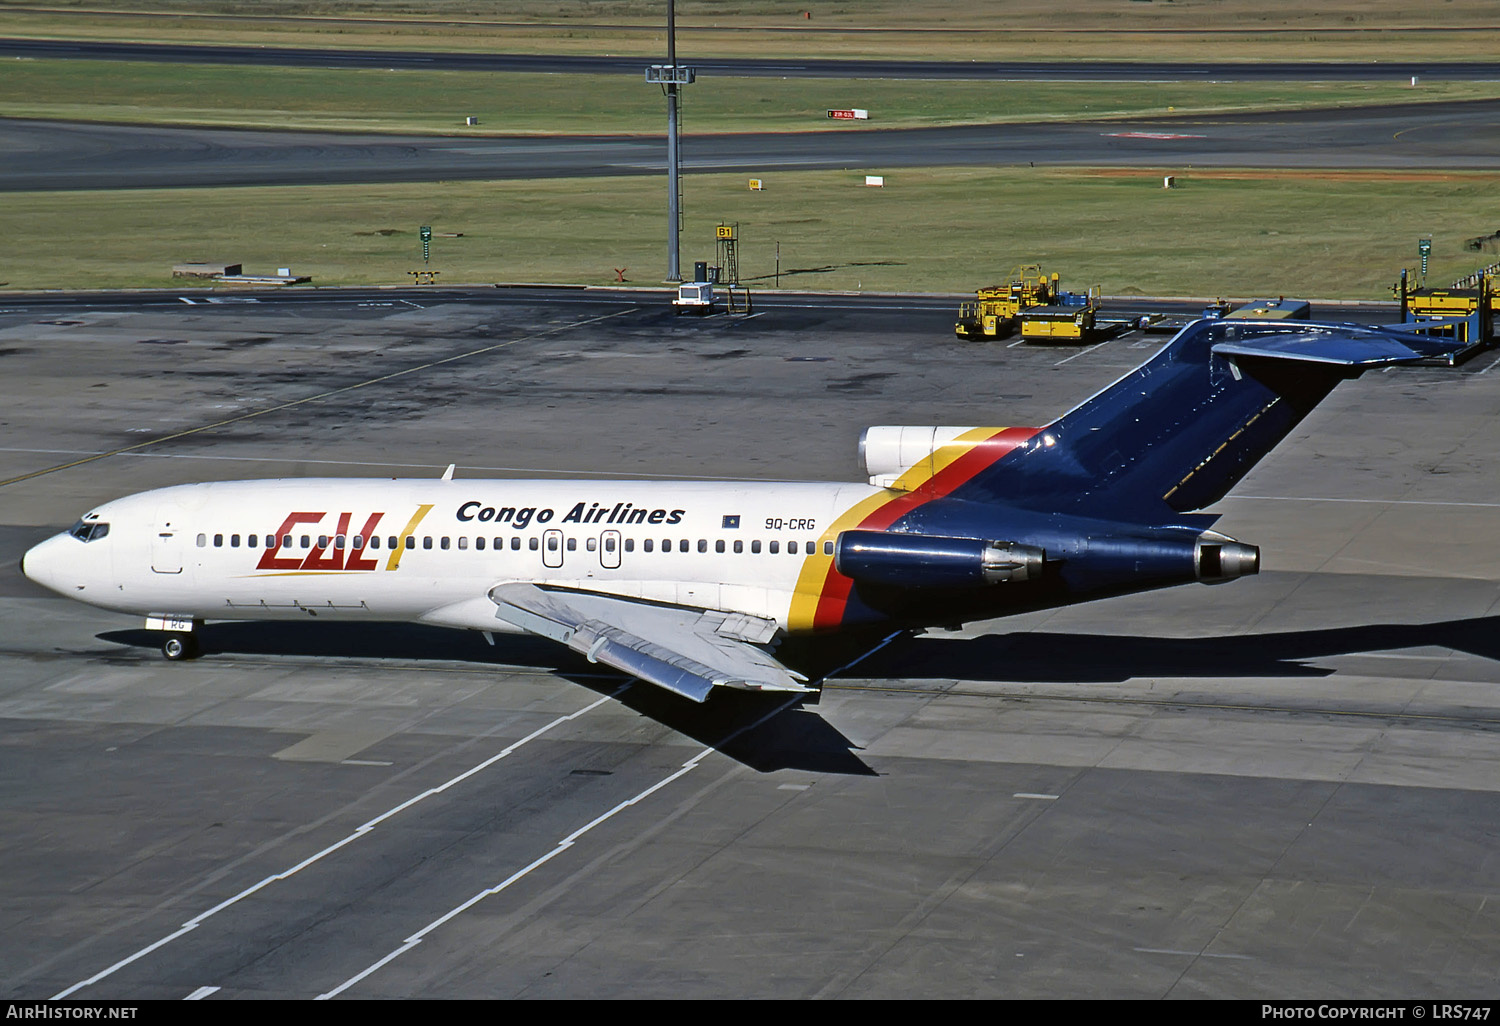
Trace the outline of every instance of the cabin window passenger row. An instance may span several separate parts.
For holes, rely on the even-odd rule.
[[[344,549],[347,545],[355,550],[381,548],[381,537],[319,535],[317,541],[318,548]],[[93,524],[80,531],[77,527],[69,533],[87,542],[107,535],[109,525]],[[818,542],[789,540],[786,544],[787,554],[815,554],[818,549]],[[613,553],[622,548],[626,552],[635,552],[635,539],[603,539],[603,551]],[[400,548],[415,549],[417,538],[409,536],[387,536],[385,547],[392,550]],[[280,536],[279,547],[290,549],[298,539],[289,534]],[[244,547],[259,548],[259,535],[244,535]],[[641,541],[642,552],[655,552],[656,539],[646,538]],[[687,553],[694,547],[690,539],[678,539],[677,551]],[[599,551],[599,539],[590,537],[585,540],[586,551]],[[737,554],[745,553],[745,541],[737,539],[732,542],[732,551]],[[835,542],[826,539],[822,544],[822,554],[832,556]],[[491,547],[498,552],[505,549],[505,538],[493,537]],[[753,539],[749,544],[749,553],[758,554],[762,551],[762,541]],[[213,547],[225,547],[225,534],[215,533],[212,541]],[[510,538],[510,551],[522,551],[522,537]],[[554,536],[547,539],[547,551],[559,551],[559,539]],[[230,534],[227,546],[234,548],[241,547],[240,534]],[[487,546],[484,536],[473,539],[473,548],[482,552]],[[662,553],[673,552],[673,540],[660,539]],[[200,532],[196,537],[196,545],[201,548],[208,546],[208,535]],[[708,540],[698,538],[695,549],[700,553],[708,552]],[[713,550],[719,554],[726,551],[726,540],[716,539]],[[306,549],[312,548],[312,537],[302,534],[299,547]],[[529,538],[527,545],[532,552],[540,550],[539,538]],[[566,538],[566,551],[577,551],[577,538]],[[266,534],[265,547],[275,547],[278,541],[275,535]],[[780,541],[770,541],[768,551],[772,554],[780,553]],[[450,537],[440,537],[438,546],[445,551],[450,548]],[[460,536],[457,547],[461,550],[469,549],[469,538]],[[422,538],[422,548],[433,549],[433,537],[427,536]]]

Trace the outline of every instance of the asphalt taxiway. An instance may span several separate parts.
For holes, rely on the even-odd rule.
[[[1489,170],[1500,164],[1500,104],[1496,100],[1188,117],[770,133],[685,134],[682,139],[683,168],[689,172],[948,166],[1027,166],[1323,168]],[[0,147],[8,156],[0,170],[0,191],[390,182],[639,175],[665,170],[665,140],[648,136],[412,136],[148,126],[0,119]]]
[[[681,166],[687,172],[765,172],[770,170],[955,166],[1030,166],[1324,168],[1490,170],[1500,162],[1500,102],[1483,100],[1153,118],[1007,123],[892,129],[855,122],[807,132],[684,134]],[[0,191],[330,184],[638,175],[665,171],[665,140],[651,135],[563,135],[405,136],[335,132],[251,130],[0,118]],[[984,62],[744,59],[697,64],[704,74],[792,77],[1135,81],[1386,81],[1428,78],[1490,82],[1500,77],[1500,63],[1246,62]],[[140,60],[195,63],[581,73],[641,74],[645,62],[635,58],[180,45],[0,38],[0,55],[24,59]]]
[[[1453,81],[1492,81],[1500,79],[1500,61],[1179,61],[1129,60],[1051,61],[904,60],[844,58],[683,58],[699,74],[741,77],[937,80],[1071,81],[1396,81],[1413,77]],[[503,72],[546,74],[616,74],[640,77],[652,58],[593,55],[494,53],[391,49],[373,50],[135,42],[96,40],[0,38],[0,57],[32,59],[76,59],[234,65]],[[971,33],[967,28],[915,31],[938,40],[944,35]],[[785,29],[759,28],[749,31],[773,36]],[[621,26],[591,26],[616,31],[632,31]],[[1494,26],[1475,26],[1476,32],[1494,32]],[[893,30],[910,36],[910,29]],[[1254,29],[1258,34],[1277,30]]]
[[[1153,353],[1163,340],[1130,335],[1088,349],[958,343],[941,306],[785,304],[748,319],[674,319],[658,295],[547,302],[406,291],[310,302],[0,305],[0,804],[0,991],[7,999],[247,997],[1432,997],[1492,994],[1500,955],[1500,641],[1495,353],[1454,368],[1401,368],[1345,384],[1220,506],[1222,530],[1263,547],[1264,573],[1220,587],[1197,586],[896,640],[831,677],[819,702],[797,705],[737,694],[698,708],[599,669],[543,641],[482,639],[418,627],[211,625],[201,660],[166,664],[136,620],[73,604],[18,577],[20,552],[105,498],[189,480],[311,475],[527,475],[853,479],[858,430],[869,423],[1036,424],[1056,415]]]

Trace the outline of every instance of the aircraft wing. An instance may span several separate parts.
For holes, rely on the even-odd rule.
[[[508,583],[490,589],[489,598],[497,605],[496,616],[534,634],[560,642],[585,655],[590,661],[603,663],[697,702],[705,702],[715,685],[752,690],[807,692],[805,677],[781,665],[759,646],[771,640],[776,622],[742,614],[692,610],[565,588],[543,588],[532,584]]]

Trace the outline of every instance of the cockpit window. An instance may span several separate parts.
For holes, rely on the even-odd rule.
[[[79,520],[67,533],[85,543],[104,538],[109,532],[109,524],[104,522]]]

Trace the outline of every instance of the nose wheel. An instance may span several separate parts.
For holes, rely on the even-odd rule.
[[[162,643],[161,648],[163,656],[170,661],[181,661],[195,658],[199,652],[199,647],[196,639],[192,634],[176,633],[169,633]]]

